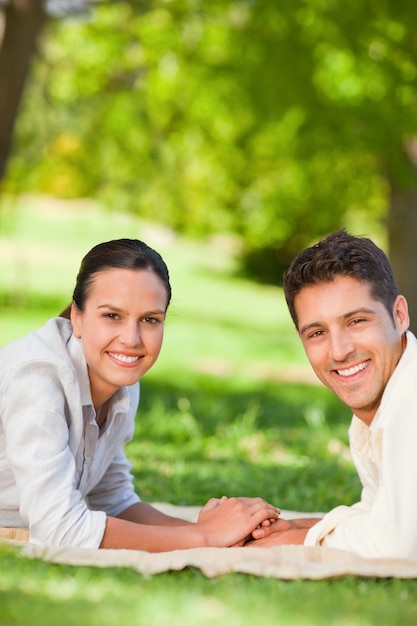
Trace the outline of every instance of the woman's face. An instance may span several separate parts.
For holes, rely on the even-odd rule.
[[[115,268],[101,271],[94,275],[83,312],[79,311],[74,303],[72,306],[71,319],[74,335],[82,340],[82,345],[88,368],[93,403],[96,408],[102,404],[122,386],[134,385],[152,366],[158,357],[162,345],[165,315],[167,304],[167,291],[163,282],[153,270],[135,270]]]

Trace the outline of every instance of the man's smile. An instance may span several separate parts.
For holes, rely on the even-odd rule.
[[[335,370],[339,376],[346,377],[352,376],[363,370],[367,368],[371,360],[367,360],[355,366],[353,366],[349,368],[343,369],[339,369]]]

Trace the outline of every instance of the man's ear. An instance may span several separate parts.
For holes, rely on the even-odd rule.
[[[79,311],[75,302],[72,302],[71,307],[70,314],[70,318],[73,330],[74,337],[81,338],[81,333],[79,321],[80,317],[80,311]]]
[[[408,310],[408,304],[406,299],[403,295],[398,295],[394,303],[393,312],[394,319],[400,330],[404,332],[408,329],[410,324],[410,320]]]

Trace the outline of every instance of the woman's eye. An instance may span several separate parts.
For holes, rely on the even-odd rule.
[[[147,317],[143,319],[145,322],[153,325],[159,323],[160,321],[159,319],[152,317]]]

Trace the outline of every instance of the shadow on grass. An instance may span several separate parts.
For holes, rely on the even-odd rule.
[[[220,379],[190,376],[188,388],[151,380],[142,383],[142,402],[138,413],[135,438],[126,451],[132,463],[137,490],[144,500],[167,500],[177,504],[200,505],[212,496],[231,495],[261,496],[283,508],[289,509],[325,511],[340,503],[351,504],[360,497],[359,481],[351,463],[347,445],[347,431],[351,414],[329,391],[321,387],[298,384],[263,383],[236,387]]]

